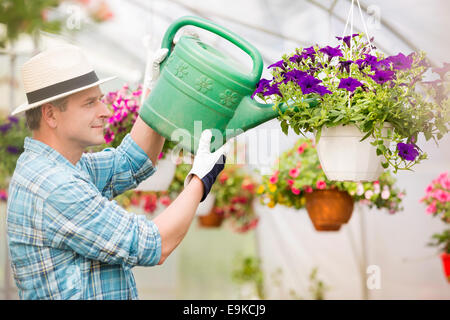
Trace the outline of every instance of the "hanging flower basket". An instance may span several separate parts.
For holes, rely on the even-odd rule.
[[[374,140],[371,136],[363,141],[359,141],[366,135],[354,125],[342,125],[334,127],[323,127],[322,134],[317,147],[318,156],[323,170],[329,180],[342,181],[373,181],[377,180],[384,170],[382,163],[386,159],[381,155],[377,155],[377,147],[372,144]],[[383,136],[387,136],[387,131],[393,127],[386,122],[382,132]],[[387,142],[383,146],[388,147]]]
[[[450,283],[450,254],[445,252],[441,254],[441,258],[443,266],[444,272],[445,275],[448,282]]]
[[[215,196],[213,193],[209,193],[203,202],[200,203],[196,211],[196,215],[201,216],[208,215],[206,214],[210,213],[214,206],[216,197]]]
[[[224,218],[222,214],[219,213],[216,209],[217,208],[213,208],[207,215],[199,215],[198,218],[199,225],[200,227],[211,228],[215,228],[220,227],[222,223]]]
[[[176,168],[176,165],[169,156],[158,161],[157,166],[157,171],[152,175],[148,178],[139,184],[135,190],[140,191],[164,191],[168,189],[174,177]]]
[[[309,216],[314,226],[317,231],[336,231],[340,229],[341,225],[348,222],[353,212],[353,198],[345,191],[334,190],[330,189],[331,190],[315,190],[312,192],[306,194],[306,208]]]

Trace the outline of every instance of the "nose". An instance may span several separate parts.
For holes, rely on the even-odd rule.
[[[103,118],[110,118],[112,116],[112,112],[111,111],[106,104],[100,101],[101,106],[100,117]]]

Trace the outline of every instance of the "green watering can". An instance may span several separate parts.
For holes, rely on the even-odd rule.
[[[243,132],[278,116],[278,112],[272,108],[273,105],[259,103],[250,98],[261,76],[263,65],[262,57],[256,48],[234,33],[210,21],[192,16],[187,16],[178,19],[170,25],[163,38],[161,47],[169,50],[168,55],[161,65],[161,72],[157,83],[147,98],[142,107],[139,114],[143,121],[161,135],[170,140],[179,142],[183,149],[195,154],[202,130],[215,128],[219,130],[221,137],[213,136],[211,151],[216,150],[229,139]],[[243,73],[240,67],[236,65],[235,61],[218,50],[194,37],[183,35],[172,49],[172,45],[175,34],[182,27],[187,25],[196,26],[214,33],[226,39],[244,51],[252,58],[253,66],[249,74]]]

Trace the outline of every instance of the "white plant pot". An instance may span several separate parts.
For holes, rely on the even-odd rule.
[[[196,215],[199,216],[203,216],[209,214],[213,208],[215,203],[215,196],[214,194],[210,192],[202,203],[201,201],[196,211]]]
[[[171,183],[175,174],[176,165],[170,158],[169,156],[158,161],[156,167],[157,169],[155,173],[145,180],[139,184],[135,190],[140,191],[163,191],[167,190]]]
[[[317,148],[318,156],[323,170],[329,180],[340,181],[372,181],[377,180],[384,170],[381,164],[384,159],[382,155],[376,156],[376,146],[371,145],[375,138],[369,137],[360,143],[360,140],[367,134],[362,132],[354,125],[348,125],[329,128],[323,127]],[[386,123],[382,131],[383,136],[387,136],[387,129],[393,127]]]

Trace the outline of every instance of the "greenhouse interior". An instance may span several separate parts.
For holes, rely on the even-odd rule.
[[[387,0],[226,0],[0,0],[0,238],[0,299],[128,299],[155,300],[449,300],[450,294],[450,76],[449,1]],[[95,154],[117,154],[117,158],[101,160],[122,170],[149,163],[150,151],[144,160],[116,160],[139,143],[126,140],[145,132],[157,142],[147,148],[158,152],[154,173],[122,172],[113,180],[122,185],[116,190],[96,189],[95,201],[82,209],[83,195],[78,206],[60,194],[65,187],[70,192],[73,174],[58,165],[68,179],[47,195],[58,178],[48,174],[31,176],[41,170],[30,153],[38,147],[48,151],[39,157],[63,157],[49,141],[68,141],[85,147],[82,159],[94,159]],[[95,80],[115,78],[99,85],[102,96],[95,108],[109,108],[109,117],[103,117],[102,139],[88,145],[80,126],[93,111],[88,111],[64,128],[51,121],[65,113],[50,103],[60,96],[47,90],[77,78],[64,75],[65,63],[73,65],[71,72],[85,80],[76,66],[85,62],[70,58],[69,50],[81,51],[97,74]],[[90,211],[100,206],[108,207],[118,230],[110,234],[103,228],[95,238],[92,227],[99,222]],[[20,110],[54,110],[55,114],[40,114],[39,121],[54,138],[47,140],[30,127],[31,112],[14,113]],[[83,85],[64,90],[70,110],[72,99]],[[111,267],[121,271],[121,279],[94,269]],[[203,185],[202,202],[193,186],[194,175]],[[159,239],[159,247],[146,248],[155,229]],[[174,248],[166,248],[177,236],[167,230],[171,226],[181,233]],[[211,129],[215,140],[204,142],[202,129]],[[97,173],[83,171],[79,176],[95,181]],[[82,208],[78,214],[63,211],[51,198],[62,207]],[[96,186],[92,181],[80,180],[77,187]],[[125,282],[127,292],[112,291]],[[150,264],[147,250],[158,258]],[[91,252],[102,243],[98,258]],[[226,163],[219,164],[221,153],[226,154]],[[106,292],[91,293],[95,285]],[[84,247],[92,237],[92,251]],[[58,58],[56,48],[65,48]]]

